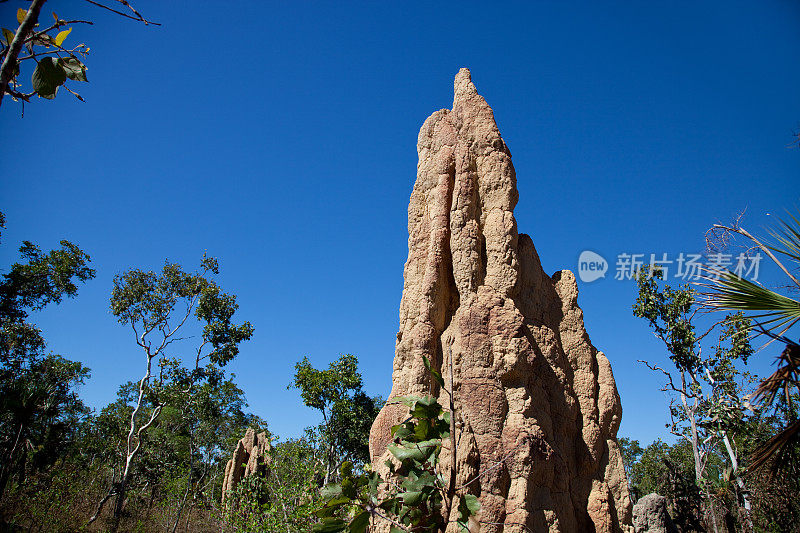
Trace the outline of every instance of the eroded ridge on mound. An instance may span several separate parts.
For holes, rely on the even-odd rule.
[[[450,385],[451,354],[457,424],[459,485],[483,472],[488,472],[468,487],[481,501],[482,533],[522,531],[520,523],[537,532],[631,532],[631,504],[616,435],[621,417],[621,405],[608,359],[590,343],[577,302],[577,286],[574,274],[565,270],[546,276],[530,236],[518,233],[513,211],[518,199],[516,177],[509,150],[500,135],[491,108],[477,92],[467,69],[461,69],[455,79],[453,109],[437,111],[424,122],[418,138],[419,167],[408,210],[409,253],[406,265],[390,397],[433,392],[422,356],[428,357]],[[385,405],[371,429],[370,446],[374,466],[383,470],[392,426],[406,417],[401,405]],[[453,455],[447,447],[442,453],[443,466],[449,465]],[[455,533],[458,526],[451,521],[447,531]],[[504,466],[492,469],[504,457]]]

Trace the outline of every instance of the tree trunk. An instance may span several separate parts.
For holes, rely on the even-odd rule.
[[[703,469],[699,438],[697,427],[695,414],[698,406],[698,401],[695,396],[693,407],[688,406],[686,391],[687,386],[684,372],[681,372],[681,380],[682,384],[681,395],[681,399],[686,416],[690,423],[692,449],[694,461],[696,480],[697,485],[702,487],[703,473]],[[705,488],[704,492],[706,500],[706,517],[711,519],[711,524],[715,533],[719,533],[714,515],[713,508],[709,492]],[[691,373],[692,381],[697,381]]]
[[[111,531],[112,533],[116,533],[118,530],[125,498],[126,491],[129,478],[128,468],[126,466],[126,470],[119,485],[118,492],[115,501],[112,526]]]
[[[723,440],[731,462],[733,474],[742,497],[745,519],[748,527],[748,531],[753,531],[753,526],[750,513],[751,511],[751,505],[747,489],[741,476],[739,470],[738,461],[726,432],[723,431]]]

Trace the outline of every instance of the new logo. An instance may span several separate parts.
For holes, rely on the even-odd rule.
[[[602,256],[592,251],[587,250],[582,252],[579,257],[578,272],[580,280],[587,283],[592,282],[600,278],[604,278],[608,268],[608,263]]]

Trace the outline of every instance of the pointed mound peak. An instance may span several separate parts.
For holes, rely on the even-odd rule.
[[[470,96],[477,94],[476,88],[471,79],[471,74],[468,68],[461,68],[455,77],[454,86],[454,102],[468,98]]]

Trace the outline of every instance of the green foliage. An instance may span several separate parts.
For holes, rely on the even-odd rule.
[[[34,90],[39,96],[49,99],[54,99],[58,88],[66,81],[67,75],[58,58],[54,57],[43,57],[37,64],[32,76],[32,85]]]
[[[620,442],[631,492],[635,500],[653,492],[667,497],[670,514],[676,524],[684,531],[696,531],[703,530],[700,521],[700,508],[701,500],[700,487],[696,484],[691,446],[685,439],[671,446],[658,439],[643,449],[638,441],[622,438]]]
[[[658,282],[663,279],[663,271],[658,267],[650,271],[643,269],[638,273],[637,280],[639,291],[633,310],[634,316],[646,319],[655,333],[667,346],[671,359],[678,369],[694,370],[700,363],[694,349],[696,339],[695,330],[689,315],[694,298],[692,289],[688,286],[674,289],[668,286],[661,287]]]
[[[95,277],[95,271],[87,266],[91,261],[89,256],[69,241],[61,240],[61,249],[53,250],[45,254],[40,248],[28,241],[24,241],[19,251],[24,263],[14,263],[0,282],[0,318],[3,326],[13,323],[23,321],[27,318],[29,310],[40,310],[52,303],[60,303],[64,296],[73,297],[77,294],[76,281],[84,282]],[[8,356],[14,348],[14,344],[5,340],[0,346],[0,354]]]
[[[787,445],[769,459],[764,468],[747,470],[748,484],[753,496],[753,519],[757,531],[774,532],[792,531],[800,521],[800,459],[800,444],[795,442]],[[798,418],[798,396],[790,404],[779,400],[771,411],[763,411],[756,417],[748,421],[748,426],[742,434],[746,436],[737,443],[743,450],[746,457],[775,435],[780,435],[784,428]]]
[[[299,388],[304,404],[322,412],[324,422],[320,428],[320,434],[323,446],[327,449],[326,458],[326,478],[335,474],[336,466],[344,461],[350,461],[358,465],[369,461],[369,433],[371,425],[378,413],[383,402],[379,397],[370,397],[362,389],[362,379],[357,367],[358,363],[357,358],[350,354],[342,354],[338,359],[332,362],[326,370],[315,369],[306,357],[295,365],[296,370],[293,383],[288,388]]]
[[[62,29],[70,24],[86,22],[76,20],[70,21],[62,20],[53,12],[54,23],[44,29],[39,26],[39,11],[19,9],[17,13],[17,20],[20,25],[16,30],[2,28],[2,39],[0,39],[0,60],[8,61],[9,75],[8,91],[14,99],[28,101],[31,96],[36,95],[48,99],[54,99],[59,88],[68,80],[87,82],[86,72],[87,68],[81,59],[88,55],[90,48],[83,43],[66,46],[66,41],[73,28]],[[21,92],[22,85],[18,80],[21,67],[27,60],[36,64],[31,77],[32,93]],[[12,49],[12,42],[16,39],[21,44],[21,48]],[[78,99],[83,100],[81,96],[70,90]],[[19,55],[23,48],[27,55]],[[29,22],[25,23],[26,18],[30,18]]]
[[[764,330],[781,335],[790,327],[800,320],[800,300],[787,296],[741,277],[730,271],[726,271],[717,276],[709,276],[703,286],[712,290],[706,296],[705,303],[717,309],[727,310],[757,312],[751,316]],[[788,219],[779,219],[776,227],[768,229],[769,239],[763,239],[755,237],[739,226],[729,227],[717,225],[713,229],[744,236],[753,245],[765,253],[783,272],[791,284],[787,287],[795,290],[800,289],[800,281],[792,274],[800,265],[800,220],[793,213],[787,213]],[[787,267],[780,258],[790,262]]]
[[[629,486],[636,499],[651,493],[656,493],[667,496],[671,496],[670,470],[671,466],[690,480],[694,479],[692,452],[688,444],[684,441],[672,446],[658,439],[645,448],[641,447],[638,441],[625,438],[619,439],[628,478]]]
[[[339,359],[331,363],[327,370],[318,370],[314,368],[306,357],[295,365],[296,371],[292,386],[301,390],[301,396],[305,405],[325,412],[330,406],[344,397],[351,391],[359,390],[363,384],[357,368],[357,358],[350,354],[341,354]]]
[[[750,376],[737,370],[737,362],[746,364],[753,351],[750,341],[751,321],[741,313],[730,314],[719,324],[700,336],[696,335],[692,307],[695,302],[693,289],[687,286],[675,289],[663,283],[661,270],[657,268],[649,272],[643,269],[637,277],[639,292],[633,311],[634,316],[646,319],[657,337],[664,342],[677,371],[678,378],[673,378],[670,372],[657,368],[669,378],[669,384],[663,390],[684,396],[680,404],[671,403],[672,433],[690,439],[689,426],[694,422],[698,429],[707,431],[709,436],[724,431],[734,431],[745,414],[746,403],[743,380],[748,383]],[[705,351],[711,355],[703,357],[700,341],[716,328],[719,332],[716,341]]]
[[[0,497],[13,473],[18,485],[23,485],[28,474],[45,469],[59,459],[58,451],[74,432],[78,423],[88,412],[75,391],[89,375],[88,368],[57,355],[45,353],[45,341],[39,329],[27,321],[29,311],[39,310],[52,303],[59,304],[64,296],[73,297],[77,292],[77,282],[84,282],[94,277],[95,271],[87,266],[91,258],[69,241],[61,241],[61,248],[47,253],[26,240],[19,249],[23,262],[14,263],[0,282],[0,454],[3,458],[0,468]],[[0,227],[4,227],[5,217],[0,214]]]
[[[446,525],[443,515],[443,506],[452,504],[454,494],[458,499],[458,523],[462,530],[468,531],[468,520],[478,512],[480,505],[476,497],[462,489],[457,495],[452,487],[449,491],[441,470],[439,457],[444,439],[450,438],[450,412],[445,412],[435,398],[408,396],[393,399],[409,408],[409,418],[391,428],[393,442],[388,448],[394,459],[386,462],[390,473],[386,481],[369,467],[362,473],[355,473],[349,463],[342,464],[340,483],[326,485],[321,493],[324,504],[317,512],[320,522],[314,525],[313,533],[336,533],[341,532],[362,533],[377,520],[389,521],[392,532],[436,532],[444,529]]]

